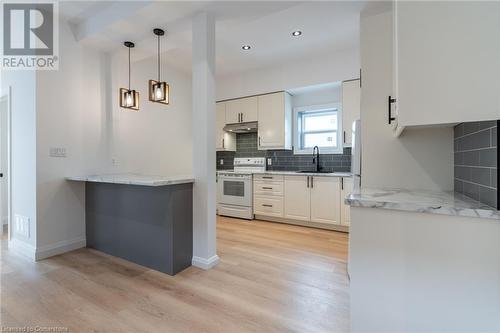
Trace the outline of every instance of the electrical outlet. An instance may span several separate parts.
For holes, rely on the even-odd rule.
[[[220,165],[224,165],[224,160],[222,159],[220,159]]]
[[[267,165],[270,166],[272,165],[272,158],[267,158]]]
[[[30,221],[29,217],[27,217],[19,215],[15,215],[14,225],[13,232],[18,235],[25,236],[23,237],[29,238],[30,236]]]
[[[112,162],[111,160],[113,166],[118,166],[118,164],[119,164],[117,159],[116,158],[112,158]]]
[[[64,158],[67,156],[66,149],[67,148],[61,147],[51,147],[49,150],[49,156],[51,157]]]

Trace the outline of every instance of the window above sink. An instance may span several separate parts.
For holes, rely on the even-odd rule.
[[[342,131],[342,116],[340,104],[336,103],[334,104],[320,105],[304,107],[299,107],[294,109],[294,126],[293,130],[294,142],[294,154],[312,154],[312,150],[314,146],[318,146],[322,154],[342,154],[343,152],[341,135]]]

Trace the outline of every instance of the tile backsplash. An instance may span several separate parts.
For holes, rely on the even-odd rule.
[[[264,157],[271,160],[271,165],[267,165],[267,170],[276,171],[288,171],[313,170],[315,166],[312,162],[312,155],[294,155],[292,150],[258,150],[257,141],[258,143],[257,133],[246,133],[242,134],[237,134],[237,152],[217,152],[217,157],[216,166],[217,170],[224,170],[233,169],[233,159],[236,157]],[[351,148],[345,148],[343,154],[321,154],[320,163],[324,170],[339,172],[349,172],[351,167]],[[223,159],[223,165],[219,164]]]
[[[490,121],[462,123],[454,127],[454,186],[455,190],[483,203],[493,207],[498,208],[498,180],[498,121]]]

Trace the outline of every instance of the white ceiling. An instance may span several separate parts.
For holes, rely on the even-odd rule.
[[[368,5],[368,1],[303,1],[299,2],[281,1],[96,1],[68,1],[60,3],[60,14],[71,23],[73,32],[78,41],[87,46],[108,52],[123,51],[122,41],[127,40],[135,41],[137,46],[134,52],[134,59],[140,59],[156,55],[156,40],[152,33],[154,27],[166,28],[167,32],[162,48],[167,56],[169,63],[189,72],[191,64],[191,19],[197,12],[205,10],[214,14],[217,23],[216,30],[217,75],[222,76],[239,74],[257,68],[269,67],[281,62],[288,62],[298,59],[311,58],[337,50],[359,48],[359,12]],[[304,33],[299,37],[294,37],[290,34],[295,30],[300,30]],[[245,44],[252,45],[251,51],[242,51],[241,46]]]

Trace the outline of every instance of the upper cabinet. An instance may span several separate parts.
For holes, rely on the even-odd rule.
[[[231,100],[226,102],[226,123],[231,124],[236,123],[251,122],[258,121],[258,97],[254,96],[253,97],[249,97]]]
[[[395,96],[397,100],[397,121],[399,126],[410,126],[457,123],[461,122],[500,119],[500,2],[496,1],[439,2],[431,1],[396,1],[394,11]]]
[[[226,124],[226,102],[217,102],[216,105],[216,151],[236,151],[236,138],[235,134],[226,132],[223,129]]]
[[[277,149],[292,149],[292,117],[291,96],[285,92],[280,92],[258,96],[258,150]]]
[[[343,141],[344,147],[350,147],[352,144],[352,125],[355,120],[360,119],[360,102],[361,94],[360,79],[351,80],[342,82],[342,112],[343,134]]]

